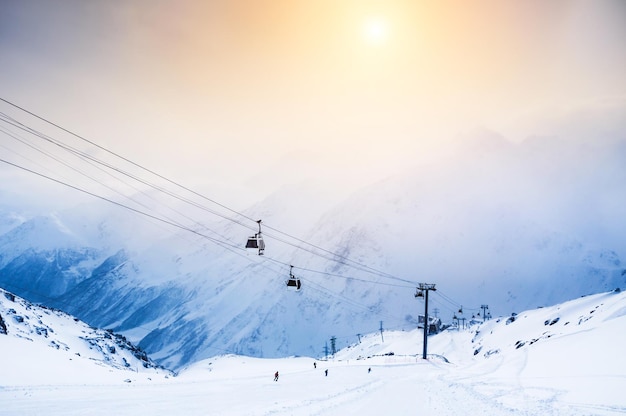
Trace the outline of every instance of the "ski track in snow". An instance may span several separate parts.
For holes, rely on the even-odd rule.
[[[362,363],[321,362],[317,369],[290,368],[282,372],[278,382],[272,382],[272,369],[278,365],[295,366],[287,361],[269,360],[261,364],[267,371],[253,370],[251,375],[245,367],[235,363],[221,370],[197,376],[182,376],[164,380],[133,379],[131,383],[72,385],[50,385],[0,388],[0,400],[3,404],[0,415],[82,415],[141,414],[164,415],[178,414],[195,415],[248,415],[252,416],[378,414],[385,412],[397,415],[413,414],[446,416],[464,414],[497,416],[504,415],[614,415],[626,413],[626,406],[570,402],[561,389],[533,385],[534,380],[517,377],[492,377],[461,370],[454,365],[420,360],[412,364],[389,364],[367,360]],[[324,377],[323,368],[328,365],[329,375]],[[559,380],[557,376],[552,380],[539,380],[543,383]],[[366,373],[370,366],[373,372]]]
[[[534,415],[609,415],[623,413],[625,408],[558,403],[560,392],[555,389],[524,386],[517,380],[474,380],[470,377],[459,378],[453,365],[419,362],[412,364],[372,364],[373,373],[367,374],[369,363],[357,364],[329,363],[329,375],[324,377],[322,368],[284,372],[278,382],[271,381],[271,362],[267,363],[267,375],[246,377],[241,373],[231,377],[222,374],[202,380],[186,381],[185,377],[163,381],[142,381],[118,385],[44,386],[0,389],[0,398],[5,405],[0,415],[67,415],[154,414],[159,415],[184,414],[249,415],[253,416],[363,414],[380,414],[385,411],[394,414],[455,415],[466,414],[495,416],[519,414]]]

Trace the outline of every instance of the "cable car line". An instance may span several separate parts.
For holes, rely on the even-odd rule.
[[[414,287],[416,283],[408,280],[397,278],[391,275],[382,275],[369,267],[356,263],[353,265],[338,261],[335,257],[337,256],[332,257],[315,251],[306,247],[299,246],[289,242],[272,234],[265,233],[266,236],[269,236],[276,240],[292,246],[300,250],[308,252],[316,256],[332,262],[351,267],[360,271],[372,274],[381,277],[399,281],[410,284],[412,285],[407,287]],[[323,250],[331,254],[333,253],[329,251]],[[408,286],[402,285],[403,288]],[[340,276],[339,274],[334,276]],[[325,274],[329,274],[324,272],[323,272]]]
[[[176,182],[168,178],[129,159],[100,145],[49,120],[36,114],[5,99],[0,96],[0,101],[4,102],[38,119],[55,127],[108,153],[124,161],[174,185],[191,193],[215,204],[229,211],[256,223],[256,220],[226,206]]]
[[[156,176],[193,194],[211,202],[227,210],[251,221],[257,221],[246,215],[230,208],[224,205],[163,176],[118,154],[103,147],[61,126],[23,108],[1,97],[0,100],[33,116],[55,127],[100,149],[119,158]],[[281,231],[277,229],[266,225],[267,228],[300,242],[308,245],[346,261],[357,264],[359,268],[364,268],[376,274],[395,279],[404,281],[408,283],[414,283],[409,281],[397,278],[384,272],[374,269],[366,265],[363,265],[348,258],[327,250]],[[190,203],[199,208],[202,207],[186,199],[180,199],[166,190],[157,186],[153,185],[131,175],[135,179],[145,184],[168,194],[181,200],[181,201]],[[283,240],[278,240],[316,255],[320,255],[312,251]],[[221,217],[232,221],[240,225],[245,225],[240,222],[210,210],[210,212]],[[117,170],[124,174],[127,174],[113,167],[105,164],[109,168]],[[82,154],[85,157],[94,159],[90,155]],[[328,260],[337,262],[336,260],[325,257]]]
[[[114,192],[122,196],[128,197],[117,190],[99,181],[93,177],[84,172],[83,172],[64,161],[49,153],[43,150],[38,148],[30,143],[15,135],[11,132],[7,132],[4,128],[0,127],[0,131],[31,148],[43,154],[56,161],[77,173],[78,173],[88,178]],[[113,177],[111,174],[96,166],[92,165],[104,173]],[[36,162],[32,163],[37,163],[40,167],[44,167],[42,165]],[[138,192],[140,192],[137,188],[133,188]],[[132,185],[127,184],[127,185],[132,187]],[[144,206],[145,209],[149,207]],[[141,204],[136,201],[138,204]]]
[[[100,149],[164,180],[199,197],[219,206],[248,220],[257,221],[244,214],[234,210],[224,205],[163,176],[153,171],[99,145],[67,129],[5,99],[0,97],[0,100],[28,114]],[[332,255],[332,259],[317,252],[292,243],[269,235],[277,240],[331,261],[372,273],[382,277],[407,283],[415,284],[414,282],[397,277],[362,264],[340,255],[327,250],[298,238],[266,225],[266,228],[271,230],[319,250]],[[81,157],[88,158],[109,168],[117,171],[166,194],[216,215],[245,227],[250,228],[241,222],[233,218],[227,217],[221,214],[196,203],[186,198],[183,198],[170,191],[141,179],[122,170],[88,155],[83,152],[79,152],[74,149],[72,151],[78,152]],[[33,129],[26,127],[31,133],[41,137],[41,135]],[[69,146],[60,144],[56,141],[52,141],[68,150]],[[345,260],[339,263],[338,259]]]
[[[299,242],[312,246],[314,248],[332,255],[333,257],[338,258],[347,262],[353,263],[357,265],[360,270],[365,271],[369,270],[371,273],[390,278],[392,279],[414,284],[414,282],[408,280],[402,279],[387,273],[377,270],[366,265],[361,264],[350,259],[344,256],[338,255],[338,254],[293,236],[276,229],[269,226],[266,226],[267,229],[273,230],[282,234]],[[317,253],[305,249],[301,247],[297,247],[315,254]],[[335,260],[325,257],[325,258],[335,262],[339,263],[335,258]],[[341,264],[349,265],[345,263],[341,263]],[[352,267],[357,267],[353,265]]]
[[[151,187],[158,189],[176,198],[177,196],[165,189],[159,188],[155,185],[146,182],[139,178],[122,171],[111,165],[101,161],[85,153],[57,141],[33,129],[27,127],[18,122],[21,126],[10,123],[22,130],[35,135],[52,143],[75,155],[85,158],[87,163],[113,178],[121,182],[154,201],[161,203],[149,195],[130,184],[115,176],[90,162],[91,161],[115,170]],[[124,194],[71,166],[67,163],[59,159],[47,152],[17,137],[13,134],[5,131],[5,133],[28,146],[44,154],[69,168],[120,195],[149,210],[150,208],[144,204]],[[163,204],[167,208],[195,223],[199,226],[212,233],[217,235],[226,240],[230,239],[194,220],[188,216],[173,208]],[[180,222],[176,222],[182,228],[187,229]],[[194,201],[185,200],[183,202],[191,203]],[[169,222],[175,222],[175,221],[168,217]],[[195,204],[201,208],[205,207]]]
[[[121,169],[62,143],[31,128],[18,123],[7,122],[5,118],[4,122],[50,142],[77,156],[106,167],[175,198],[245,227],[251,228],[241,222],[223,215],[193,201],[178,195],[164,188],[146,181]],[[108,202],[168,225],[190,232],[208,240],[233,253],[244,257],[241,246],[224,242],[185,226],[170,219],[166,219],[115,201],[46,175],[10,162],[1,158],[0,161],[7,164]],[[294,247],[311,253],[322,258],[386,278],[412,284],[415,283],[377,270],[288,234],[269,226],[264,226],[268,229],[323,252],[327,253],[333,257],[325,256],[313,250],[292,243],[268,234],[272,238]],[[246,219],[253,220],[247,216],[231,209],[162,176],[77,135],[55,124],[42,119],[60,129],[80,138],[97,147],[153,174],[175,185],[234,213]],[[373,307],[360,304],[342,295],[327,290],[311,281],[306,283],[311,288],[341,300],[349,305],[371,311]],[[319,271],[306,268],[295,267],[299,270],[371,284],[379,284],[388,286],[405,287],[409,286],[379,282]],[[47,154],[51,158],[103,185],[102,183],[86,174],[75,169],[51,155]],[[292,265],[264,256],[264,260],[269,260],[284,265],[289,265],[291,270],[295,269]],[[258,264],[271,270],[264,262]],[[37,118],[41,118],[23,109]],[[290,278],[295,276],[290,271]],[[338,258],[345,261],[339,263]],[[8,102],[0,97],[1,101]],[[116,192],[113,188],[108,188]],[[297,285],[299,290],[301,285]]]
[[[0,158],[0,162],[7,164],[28,172],[42,177],[73,189],[97,198],[111,203],[118,206],[132,211],[139,214],[178,228],[192,233],[207,239],[229,250],[236,249],[240,249],[240,246],[236,245],[231,245],[211,237],[192,229],[148,213],[129,206],[80,188],[28,168],[23,167],[8,161]]]
[[[462,306],[460,303],[456,302],[452,299],[443,293],[439,290],[438,289],[435,293],[435,294],[445,300],[445,301],[459,309],[452,312],[457,313],[463,313],[464,309],[465,311],[474,312],[478,312],[482,309],[478,308],[471,308]]]
[[[0,126],[0,130],[4,133],[37,151],[47,156],[74,171],[105,187],[115,193],[129,200],[146,209],[150,210],[150,207],[143,203],[121,192],[72,166],[66,162],[43,150],[38,148],[32,144],[21,138],[11,132]],[[148,194],[134,186],[116,177],[109,172],[95,165],[88,160],[87,163],[109,176],[120,181],[146,197],[158,203],[158,201]],[[198,222],[174,208],[165,206],[177,214],[193,222],[198,226],[205,230],[217,235],[226,240],[230,240],[228,238]],[[170,218],[166,217],[167,220],[178,225],[186,230],[186,227],[181,223]],[[96,159],[94,162],[98,162]],[[30,162],[37,163],[32,161]]]
[[[238,245],[231,245],[231,247],[225,247],[223,242],[212,238],[206,235],[178,224],[152,215],[93,193],[79,188],[72,185],[24,167],[23,167],[0,158],[0,162],[2,162],[53,181],[79,191],[106,201],[167,224],[193,233],[209,240],[236,254],[244,256],[232,249],[239,249]],[[361,304],[340,294],[330,291],[322,286],[318,285],[311,281],[308,281],[306,286],[340,300],[345,304],[364,310],[371,311],[372,307],[367,305]],[[298,268],[298,269],[330,276],[344,278],[344,279],[360,281],[371,284],[381,284],[391,286],[399,286],[378,282],[374,282],[366,280],[323,272],[306,268]],[[266,257],[266,259],[282,265],[288,265],[286,263]],[[401,321],[401,318],[385,314],[384,317],[390,318]],[[274,271],[266,265],[259,263],[262,267]],[[295,266],[290,265],[292,270]],[[290,272],[290,277],[294,275]]]
[[[132,207],[91,192],[41,173],[0,158],[0,162],[4,163],[44,178],[78,191],[105,201],[158,221],[192,233],[204,238],[238,255],[246,256],[233,250],[242,250],[240,246],[224,242],[170,220],[162,218]],[[388,286],[400,286],[387,283],[368,280],[348,276],[329,273],[306,268],[296,267],[297,269],[309,272],[335,277],[362,282],[370,284],[378,284]],[[291,266],[290,264],[268,257],[264,257],[264,259],[285,266]]]
[[[91,156],[59,142],[39,132],[22,125],[20,126],[10,123],[21,129],[46,140],[58,146],[71,153],[85,158],[99,164],[110,168],[154,188],[162,191],[184,202],[192,203],[199,208],[205,208],[181,197],[180,199],[177,195],[171,193],[167,190],[147,182],[142,179],[121,170],[97,159]],[[109,186],[103,184],[92,177],[84,173],[46,152],[23,140],[21,140],[12,134],[6,133],[34,149],[45,154],[58,162],[106,187],[112,191],[129,198]],[[259,232],[252,239],[253,245],[247,248],[258,248],[261,253],[264,247],[264,242],[256,237],[261,235],[260,224],[260,220],[258,220],[259,226]],[[333,262],[335,259],[329,258],[306,248],[297,246],[300,249],[322,257]],[[94,166],[113,178],[121,181],[121,179],[116,177],[96,166]],[[270,235],[275,239],[289,245],[293,245],[283,239]],[[148,207],[134,200],[148,210]],[[211,230],[222,238],[227,238]],[[176,223],[183,228],[182,224]],[[258,247],[260,243],[263,248]],[[356,280],[367,281],[360,279],[354,279]],[[132,187],[132,185],[125,183],[127,185]],[[141,193],[138,189],[133,187],[136,190]],[[251,239],[247,240],[250,244]],[[345,277],[338,275],[334,275],[340,277]],[[317,270],[313,272],[319,273]],[[227,217],[222,218],[229,219]]]
[[[388,283],[380,282],[353,277],[342,275],[325,272],[315,270],[301,267],[297,267],[298,269],[309,272],[314,273],[325,275],[331,277],[336,277],[343,278],[347,280],[359,281],[371,284],[377,284],[386,286],[399,287],[409,288],[413,288],[415,286],[400,285]]]
[[[438,289],[435,293],[444,300],[453,306],[458,307],[462,306],[461,305],[443,293]]]
[[[390,283],[380,282],[353,277],[344,275],[336,274],[331,273],[297,266],[292,266],[292,264],[288,263],[266,256],[264,256],[263,259],[269,261],[288,267],[292,267],[299,270],[306,272],[314,273],[330,277],[334,277],[341,278],[347,280],[357,281],[366,283],[371,284],[395,287],[413,288],[414,286],[399,285]]]
[[[167,189],[153,183],[147,181],[137,176],[123,170],[115,166],[96,158],[93,156],[62,143],[44,134],[26,126],[20,123],[17,125],[13,123],[8,123],[25,131],[52,143],[71,153],[82,158],[84,158],[106,167],[156,190],[160,191],[174,198],[225,219],[234,222],[247,228],[251,228],[243,223],[197,203],[189,199],[180,196]],[[112,177],[121,181],[121,179],[113,176]]]
[[[78,190],[83,191],[90,195],[95,196],[125,208],[132,210],[136,212],[158,220],[185,230],[190,231],[209,239],[214,242],[219,244],[219,241],[211,238],[203,234],[197,232],[172,221],[169,221],[161,219],[141,211],[134,209],[123,204],[116,203],[115,201],[111,201],[110,199],[101,197],[92,193],[81,189],[50,177],[33,171],[29,169],[24,168],[24,170],[37,174],[46,178],[65,185]],[[368,283],[380,283],[378,282],[373,282],[362,279],[354,278],[346,276],[338,275],[333,275],[334,276],[352,280],[356,280],[361,281]],[[302,270],[328,275],[331,275],[331,274],[310,269],[306,269],[302,268]],[[3,162],[8,163],[14,166],[19,167],[19,166],[3,160]],[[239,248],[236,246],[232,245],[230,246],[234,248]],[[286,263],[275,261],[279,263],[286,265]]]
[[[219,206],[235,214],[254,222],[257,221],[242,213],[232,209],[193,190],[163,176],[154,171],[134,162],[83,137],[53,122],[0,97],[0,100],[28,114],[98,148],[158,177],[182,189]],[[266,225],[265,227],[295,240],[299,242],[313,247],[318,250],[325,252],[332,255],[334,259],[325,258],[338,263],[337,258],[345,261],[345,265],[352,267],[357,267],[364,271],[369,269],[371,273],[407,283],[416,284],[414,282],[400,278],[362,264],[333,252],[298,238],[270,226]],[[213,211],[208,211],[243,226],[244,224],[232,218],[226,217]],[[304,248],[282,240],[279,240],[298,248],[304,250]],[[315,255],[320,255],[310,250],[305,250]],[[163,188],[154,188],[166,192]],[[183,202],[191,203],[188,199]],[[153,185],[145,183],[149,186]],[[167,192],[171,196],[175,196]],[[200,206],[193,204],[199,208]]]

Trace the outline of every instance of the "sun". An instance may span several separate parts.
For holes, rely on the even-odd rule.
[[[379,45],[383,44],[387,41],[389,34],[389,28],[387,23],[384,19],[378,18],[371,18],[364,22],[363,28],[363,32],[364,36],[368,43],[375,45]]]

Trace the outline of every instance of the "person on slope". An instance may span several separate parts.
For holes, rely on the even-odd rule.
[[[274,381],[278,381],[279,376],[279,372],[277,371],[276,370],[274,377]]]

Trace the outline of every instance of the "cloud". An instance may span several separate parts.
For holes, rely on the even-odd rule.
[[[405,1],[375,3],[326,1],[299,3],[270,0],[251,3],[151,2],[136,0],[119,5],[108,2],[69,2],[56,5],[9,4],[2,16],[0,47],[5,61],[0,71],[0,85],[7,98],[130,159],[190,185],[240,189],[294,151],[323,156],[302,164],[317,172],[330,170],[339,179],[352,175],[351,186],[364,185],[409,166],[435,159],[451,145],[449,138],[480,125],[518,142],[530,136],[618,136],[623,128],[623,103],[605,103],[603,97],[624,94],[624,40],[620,7],[612,2],[537,4],[480,2],[470,10],[447,2],[430,5]],[[384,16],[390,33],[386,44],[373,49],[362,40],[362,25],[370,16]],[[284,185],[278,177],[273,190]]]
[[[581,101],[575,101],[558,108],[544,108],[528,114],[518,121],[519,132],[517,137],[526,136],[522,138],[537,136],[552,136],[573,141],[583,142],[608,143],[623,139],[626,135],[626,95],[612,96],[598,97],[594,99]]]

